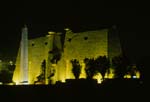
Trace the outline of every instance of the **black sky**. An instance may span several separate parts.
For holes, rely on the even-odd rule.
[[[147,6],[143,3],[139,2],[140,3],[134,2],[116,2],[112,1],[106,2],[101,1],[97,2],[93,1],[81,1],[77,2],[77,1],[54,0],[47,2],[39,1],[33,2],[29,1],[13,2],[15,1],[1,3],[2,6],[0,8],[1,12],[0,23],[1,30],[0,47],[0,57],[12,57],[12,55],[16,54],[18,49],[20,38],[21,33],[21,29],[24,24],[27,24],[29,29],[29,36],[30,38],[38,36],[45,34],[50,30],[61,31],[66,27],[70,27],[74,31],[82,31],[90,29],[95,29],[108,28],[112,26],[112,25],[116,25],[122,40],[125,51],[131,58],[135,59],[141,56],[148,56],[150,51],[148,46],[149,42],[149,20],[148,10]]]

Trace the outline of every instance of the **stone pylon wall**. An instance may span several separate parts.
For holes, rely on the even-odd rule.
[[[82,67],[80,78],[84,78],[86,77],[85,70],[84,71],[85,66],[83,60],[86,58],[96,58],[99,56],[103,56],[105,55],[112,58],[112,56],[119,55],[121,52],[121,46],[118,38],[115,34],[116,37],[112,37],[115,35],[111,35],[110,31],[107,29],[98,30],[81,32],[77,33],[73,33],[72,31],[68,29],[65,35],[64,42],[62,45],[60,34],[49,34],[48,36],[36,38],[34,39],[30,39],[28,43],[28,55],[29,63],[28,61],[29,67],[29,83],[32,84],[37,80],[37,76],[40,74],[41,70],[41,65],[44,59],[45,61],[46,59],[46,72],[47,70],[46,76],[48,76],[52,69],[56,70],[54,76],[50,79],[52,79],[52,83],[56,83],[54,82],[59,81],[65,82],[66,79],[74,79],[74,77],[72,71],[72,65],[70,61],[73,59],[75,59],[79,60],[80,64]],[[16,68],[14,72],[13,79],[14,82],[19,82],[19,78],[20,72],[19,68],[20,66],[20,50],[19,48],[16,63]],[[53,53],[49,53],[53,50],[54,45],[55,46],[60,50],[61,54],[60,60],[55,64],[53,64],[49,61],[54,57]]]
[[[102,29],[104,30],[91,31],[76,33],[71,32],[70,30],[66,32],[65,42],[64,45],[64,49],[63,56],[61,60],[58,64],[59,68],[60,68],[58,72],[59,74],[58,79],[62,81],[64,81],[66,79],[74,79],[74,78],[73,74],[71,70],[72,70],[72,65],[70,61],[73,59],[75,59],[79,60],[79,61],[82,66],[82,71],[80,77],[81,78],[85,78],[84,66],[85,66],[83,61],[85,57],[86,58],[98,58],[96,57],[105,55],[108,56],[108,30],[106,29]]]

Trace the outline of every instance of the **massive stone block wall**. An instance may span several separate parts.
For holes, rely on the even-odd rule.
[[[59,70],[56,72],[60,73],[56,75],[59,75],[57,76],[58,80],[64,81],[66,79],[72,79],[74,78],[73,74],[71,70],[72,70],[72,65],[70,61],[73,59],[75,59],[79,60],[79,61],[82,66],[82,71],[80,77],[80,78],[84,78],[86,77],[85,75],[84,66],[83,60],[86,58],[96,58],[96,57],[105,55],[108,56],[108,30],[106,29],[102,29],[104,30],[91,31],[76,33],[70,32],[72,31],[67,31],[66,34],[64,46],[64,49],[63,56],[61,60],[58,64],[57,67],[59,67]]]
[[[85,70],[84,71],[85,66],[83,60],[86,58],[98,58],[96,57],[105,55],[109,57],[109,56],[113,57],[112,56],[116,55],[121,52],[120,43],[118,45],[118,37],[113,40],[113,36],[109,34],[111,34],[108,29],[104,29],[100,30],[90,31],[75,33],[68,29],[66,32],[63,45],[62,43],[60,34],[49,34],[48,36],[36,38],[34,39],[30,39],[28,43],[28,54],[29,64],[28,62],[29,68],[29,83],[32,84],[37,80],[37,77],[40,73],[41,69],[41,65],[44,59],[45,61],[46,59],[46,76],[48,76],[48,75],[53,68],[55,71],[55,73],[51,79],[53,84],[54,82],[59,81],[65,82],[66,79],[74,79],[74,77],[72,71],[72,65],[70,61],[73,59],[78,59],[82,67],[80,78],[84,78],[86,77]],[[19,48],[16,63],[16,68],[14,72],[13,79],[14,82],[19,82],[20,74],[20,50]],[[54,46],[55,46],[60,50],[61,54],[60,60],[57,63],[53,64],[49,61],[54,57],[53,53],[48,53],[53,50]]]

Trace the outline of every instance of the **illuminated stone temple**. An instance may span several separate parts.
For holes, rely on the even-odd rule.
[[[82,61],[86,58],[96,58],[99,56],[106,56],[110,58],[120,55],[122,53],[119,38],[117,35],[112,28],[110,29],[93,30],[89,31],[74,33],[74,32],[67,28],[65,29],[66,33],[65,34],[60,32],[50,32],[45,36],[27,40],[27,27],[24,27],[22,31],[22,37],[21,43],[23,40],[25,44],[29,45],[24,47],[23,48],[21,44],[20,47],[18,51],[18,55],[16,61],[16,68],[14,72],[13,79],[13,81],[17,84],[18,84],[23,81],[27,81],[29,85],[30,84],[33,84],[38,81],[38,76],[42,73],[41,70],[44,66],[45,69],[44,78],[45,79],[44,84],[49,84],[50,81],[54,85],[57,81],[64,82],[68,79],[75,79],[75,78],[71,70],[72,70],[72,65],[70,61],[73,59],[77,59],[82,67],[80,77],[78,78],[86,78],[86,75],[84,70],[85,66],[84,62]],[[100,79],[101,75],[100,74],[94,77],[97,79]],[[113,78],[112,73],[114,72],[110,73],[110,78]],[[23,61],[25,62],[23,65]],[[23,55],[21,54],[26,53]]]

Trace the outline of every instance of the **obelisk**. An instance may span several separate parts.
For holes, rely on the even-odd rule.
[[[21,56],[20,61],[20,73],[21,81],[20,79],[21,83],[26,84],[28,84],[28,29],[26,25],[25,25],[22,30],[21,41],[21,54],[20,58]]]

